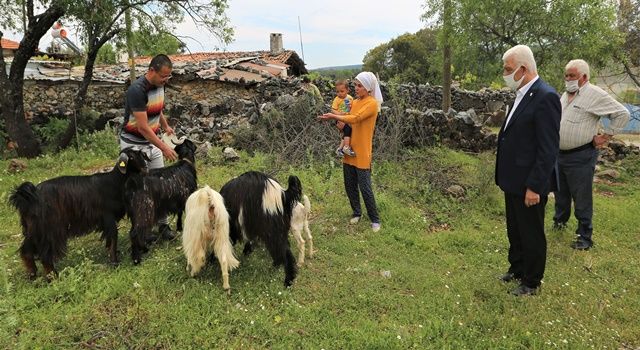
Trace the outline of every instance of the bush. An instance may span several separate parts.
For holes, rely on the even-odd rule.
[[[263,112],[256,123],[233,131],[234,137],[233,146],[251,152],[259,151],[273,156],[284,164],[303,165],[310,159],[322,160],[327,158],[335,159],[334,152],[340,142],[340,135],[333,122],[320,121],[315,118],[329,108],[314,104],[313,98],[307,94],[298,98],[290,97],[293,101],[285,105],[277,103],[271,108]],[[449,125],[441,120],[441,127],[435,127],[429,123],[429,118],[447,118],[443,113],[436,111],[431,116],[420,113],[407,113],[408,105],[400,98],[391,98],[384,109],[379,113],[374,134],[373,156],[377,160],[398,161],[408,159],[407,149],[441,145],[440,135],[454,132],[447,129]],[[396,94],[392,85],[388,94]]]
[[[68,126],[70,122],[68,119],[50,118],[46,124],[42,125],[33,125],[34,131],[41,141],[41,142],[45,148],[48,146],[54,146],[54,144],[58,139],[64,132]]]

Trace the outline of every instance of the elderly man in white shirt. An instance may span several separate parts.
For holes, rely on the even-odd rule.
[[[571,214],[571,205],[574,201],[574,214],[578,222],[578,226],[576,231],[577,239],[571,245],[572,249],[587,250],[593,246],[592,234],[593,230],[592,221],[593,211],[592,188],[594,172],[598,154],[598,148],[605,146],[612,136],[623,129],[629,119],[629,113],[624,106],[600,88],[589,83],[590,72],[588,64],[583,60],[577,59],[569,62],[565,68],[565,91],[561,98],[562,114],[560,129],[560,153],[558,159],[560,182],[560,188],[555,194],[554,229],[564,229]],[[611,120],[609,129],[603,134],[598,133],[600,117],[607,117]]]

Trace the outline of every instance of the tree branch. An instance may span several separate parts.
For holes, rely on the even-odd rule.
[[[27,18],[29,23],[31,23],[33,21],[34,17],[34,9],[33,0],[29,0],[26,2],[27,12]]]
[[[640,87],[640,81],[636,75],[631,71],[631,68],[626,61],[623,60],[622,62],[624,69],[627,74],[632,80],[636,85],[639,89]]]

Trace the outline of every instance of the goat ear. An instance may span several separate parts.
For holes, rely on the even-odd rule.
[[[116,166],[118,169],[122,174],[126,174],[127,170],[127,164],[129,160],[129,158],[127,154],[125,153],[121,153],[119,158],[118,158]]]

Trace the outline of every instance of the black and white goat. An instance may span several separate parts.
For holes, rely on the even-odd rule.
[[[191,194],[187,200],[185,210],[184,231],[182,237],[183,250],[187,259],[187,271],[192,277],[197,275],[206,262],[208,255],[213,252],[219,262],[222,274],[223,288],[228,291],[230,290],[229,279],[229,272],[239,266],[239,262],[235,256],[229,233],[229,215],[225,207],[223,197],[207,185]]]
[[[314,253],[313,240],[309,226],[309,217],[311,209],[310,199],[306,195],[302,195],[302,202],[298,202],[297,201],[292,213],[291,224],[291,231],[297,243],[298,249],[298,266],[303,266],[305,259],[305,244],[309,245],[308,253],[309,251],[309,258],[312,258]],[[302,232],[305,231],[306,241],[302,236]]]
[[[284,286],[290,286],[295,278],[297,273],[295,259],[291,251],[288,236],[288,232],[291,226],[292,211],[297,202],[301,199],[302,187],[299,179],[295,176],[290,176],[288,180],[288,188],[286,192],[277,181],[263,173],[255,172],[247,172],[228,182],[223,186],[220,192],[224,199],[225,205],[230,217],[230,235],[233,243],[242,240],[246,240],[244,251],[246,255],[252,251],[251,242],[259,239],[264,243],[272,258],[274,266],[284,265],[285,273]]]
[[[101,231],[110,255],[111,263],[118,263],[117,250],[117,242],[118,236],[117,223],[125,215],[125,204],[123,198],[124,185],[128,178],[146,172],[146,156],[143,152],[130,148],[121,151],[116,165],[110,172],[84,176],[63,176],[44,181],[36,186],[30,182],[25,182],[17,187],[9,197],[9,201],[19,212],[24,238],[20,248],[21,258],[31,279],[36,278],[37,268],[34,260],[38,259],[42,262],[46,278],[56,277],[57,273],[54,263],[65,255],[68,238],[84,235],[95,230]]]
[[[182,231],[182,214],[184,210],[186,201],[190,194],[197,189],[197,178],[195,164],[195,152],[196,148],[192,141],[184,139],[184,142],[176,146],[175,150],[180,160],[174,164],[163,168],[151,170],[147,176],[140,174],[132,176],[126,181],[124,192],[127,214],[131,221],[130,237],[131,241],[131,254],[134,264],[140,264],[142,253],[147,252],[146,239],[150,234],[153,227],[159,219],[170,214],[177,214],[177,229]]]

